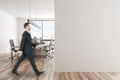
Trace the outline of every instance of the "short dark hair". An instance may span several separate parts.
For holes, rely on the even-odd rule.
[[[30,23],[24,23],[24,28],[26,28],[29,24]]]

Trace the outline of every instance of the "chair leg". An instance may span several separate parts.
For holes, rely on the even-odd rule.
[[[11,49],[11,61],[13,61],[13,51]]]

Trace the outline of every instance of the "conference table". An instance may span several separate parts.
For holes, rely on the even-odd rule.
[[[33,55],[36,56],[44,56],[48,54],[44,51],[44,46],[45,48],[46,44],[39,44],[41,43],[37,44],[36,43],[36,47],[33,47]]]

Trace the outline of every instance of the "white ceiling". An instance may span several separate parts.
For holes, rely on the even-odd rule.
[[[0,9],[1,9],[12,15],[16,17],[28,18],[29,16],[29,0],[0,0]],[[40,18],[54,18],[54,0],[30,0],[30,17],[33,18],[37,18],[35,17]],[[36,15],[35,13],[36,11]]]

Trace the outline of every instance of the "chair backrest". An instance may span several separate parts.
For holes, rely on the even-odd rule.
[[[49,45],[52,46],[53,42],[53,40],[52,38]]]
[[[15,44],[14,46],[14,42],[11,38],[9,41],[11,49],[14,50]]]
[[[54,43],[53,45],[54,39],[51,39],[49,46],[50,46],[50,49],[53,48],[53,47]]]
[[[42,38],[40,36],[40,43],[42,43]]]

